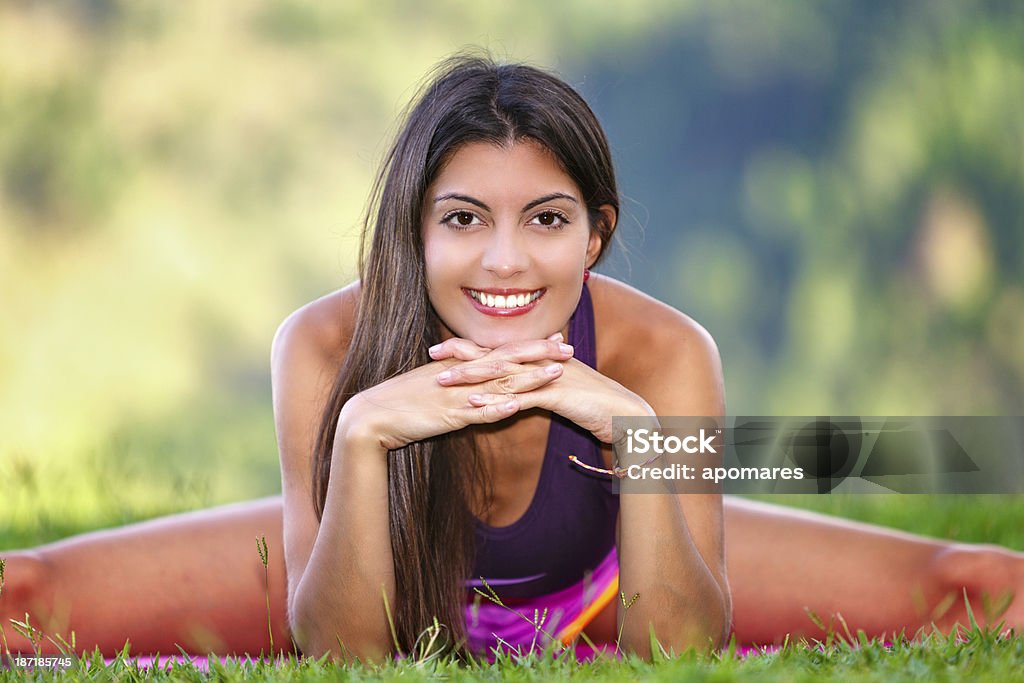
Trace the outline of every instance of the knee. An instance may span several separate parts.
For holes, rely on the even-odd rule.
[[[27,611],[31,612],[49,595],[52,583],[50,565],[44,555],[36,551],[18,551],[0,554],[0,559],[4,560],[3,584],[0,590],[0,615],[18,617]]]

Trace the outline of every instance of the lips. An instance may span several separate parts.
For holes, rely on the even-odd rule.
[[[464,288],[462,290],[478,310],[488,315],[501,316],[510,316],[524,314],[533,308],[547,290],[543,288],[534,290],[519,289],[483,290]]]

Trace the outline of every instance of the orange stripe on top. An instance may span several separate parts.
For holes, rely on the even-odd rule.
[[[562,644],[568,646],[582,631],[614,598],[618,591],[619,581],[619,575],[617,571],[611,581],[592,603],[588,606],[571,622],[564,627],[559,634],[558,638]]]

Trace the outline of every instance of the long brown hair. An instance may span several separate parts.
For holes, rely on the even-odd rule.
[[[528,138],[549,148],[579,188],[587,205],[591,228],[601,234],[603,253],[616,226],[598,210],[603,205],[620,206],[608,143],[598,121],[584,100],[564,81],[535,67],[519,64],[498,64],[486,57],[460,54],[439,65],[408,111],[405,122],[378,173],[367,210],[360,255],[361,295],[354,335],[323,414],[313,456],[313,501],[318,518],[322,518],[330,474],[332,453],[339,414],[346,401],[358,393],[430,361],[427,349],[440,340],[440,324],[428,300],[421,233],[421,212],[426,191],[449,157],[464,144],[482,141],[504,146]],[[465,642],[464,583],[472,571],[475,549],[470,500],[490,500],[471,433],[464,431],[413,443],[388,453],[389,524],[396,585],[395,625],[400,648],[407,653],[435,617],[449,629],[449,646]]]

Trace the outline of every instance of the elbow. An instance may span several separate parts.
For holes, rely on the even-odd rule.
[[[728,641],[732,623],[732,613],[731,598],[728,586],[717,586],[703,596],[694,595],[676,596],[676,600],[665,600],[662,605],[676,605],[675,609],[660,609],[647,615],[648,619],[641,621],[641,625],[647,625],[642,631],[634,630],[626,647],[647,659],[655,656],[659,649],[666,654],[679,654],[689,651],[709,653],[721,650]]]
[[[325,609],[323,601],[308,595],[308,591],[301,591],[301,585],[289,607],[288,621],[296,644],[303,655],[318,659],[328,655],[330,659],[339,662],[352,662],[375,663],[386,661],[393,653],[389,639],[373,635],[373,629],[363,628],[354,620],[341,620],[336,617],[338,611]]]
[[[717,652],[723,649],[728,642],[732,628],[732,616],[731,599],[725,598],[710,610],[703,628],[703,636],[702,643],[710,652]]]
[[[691,603],[686,607],[690,617],[683,619],[682,629],[678,624],[673,634],[680,647],[679,651],[693,648],[705,652],[715,652],[721,650],[728,641],[732,623],[732,604],[731,595],[727,582],[723,585],[716,582],[705,599],[698,604]]]
[[[310,608],[309,600],[305,599],[306,593],[300,584],[299,588],[288,604],[288,625],[296,645],[303,655],[318,658],[328,651],[316,636],[321,632],[314,619],[314,614]]]
[[[722,649],[727,642],[731,623],[731,616],[724,607],[720,609],[716,605],[715,608],[703,610],[698,614],[682,620],[669,620],[662,618],[651,619],[649,635],[650,641],[649,646],[652,650],[659,646],[663,652],[677,654],[689,651],[708,653],[716,652]]]
[[[709,643],[711,651],[720,651],[728,642],[732,629],[732,602],[731,593],[728,583],[723,580],[723,584],[717,584],[711,600],[707,618],[706,638],[705,642]]]

